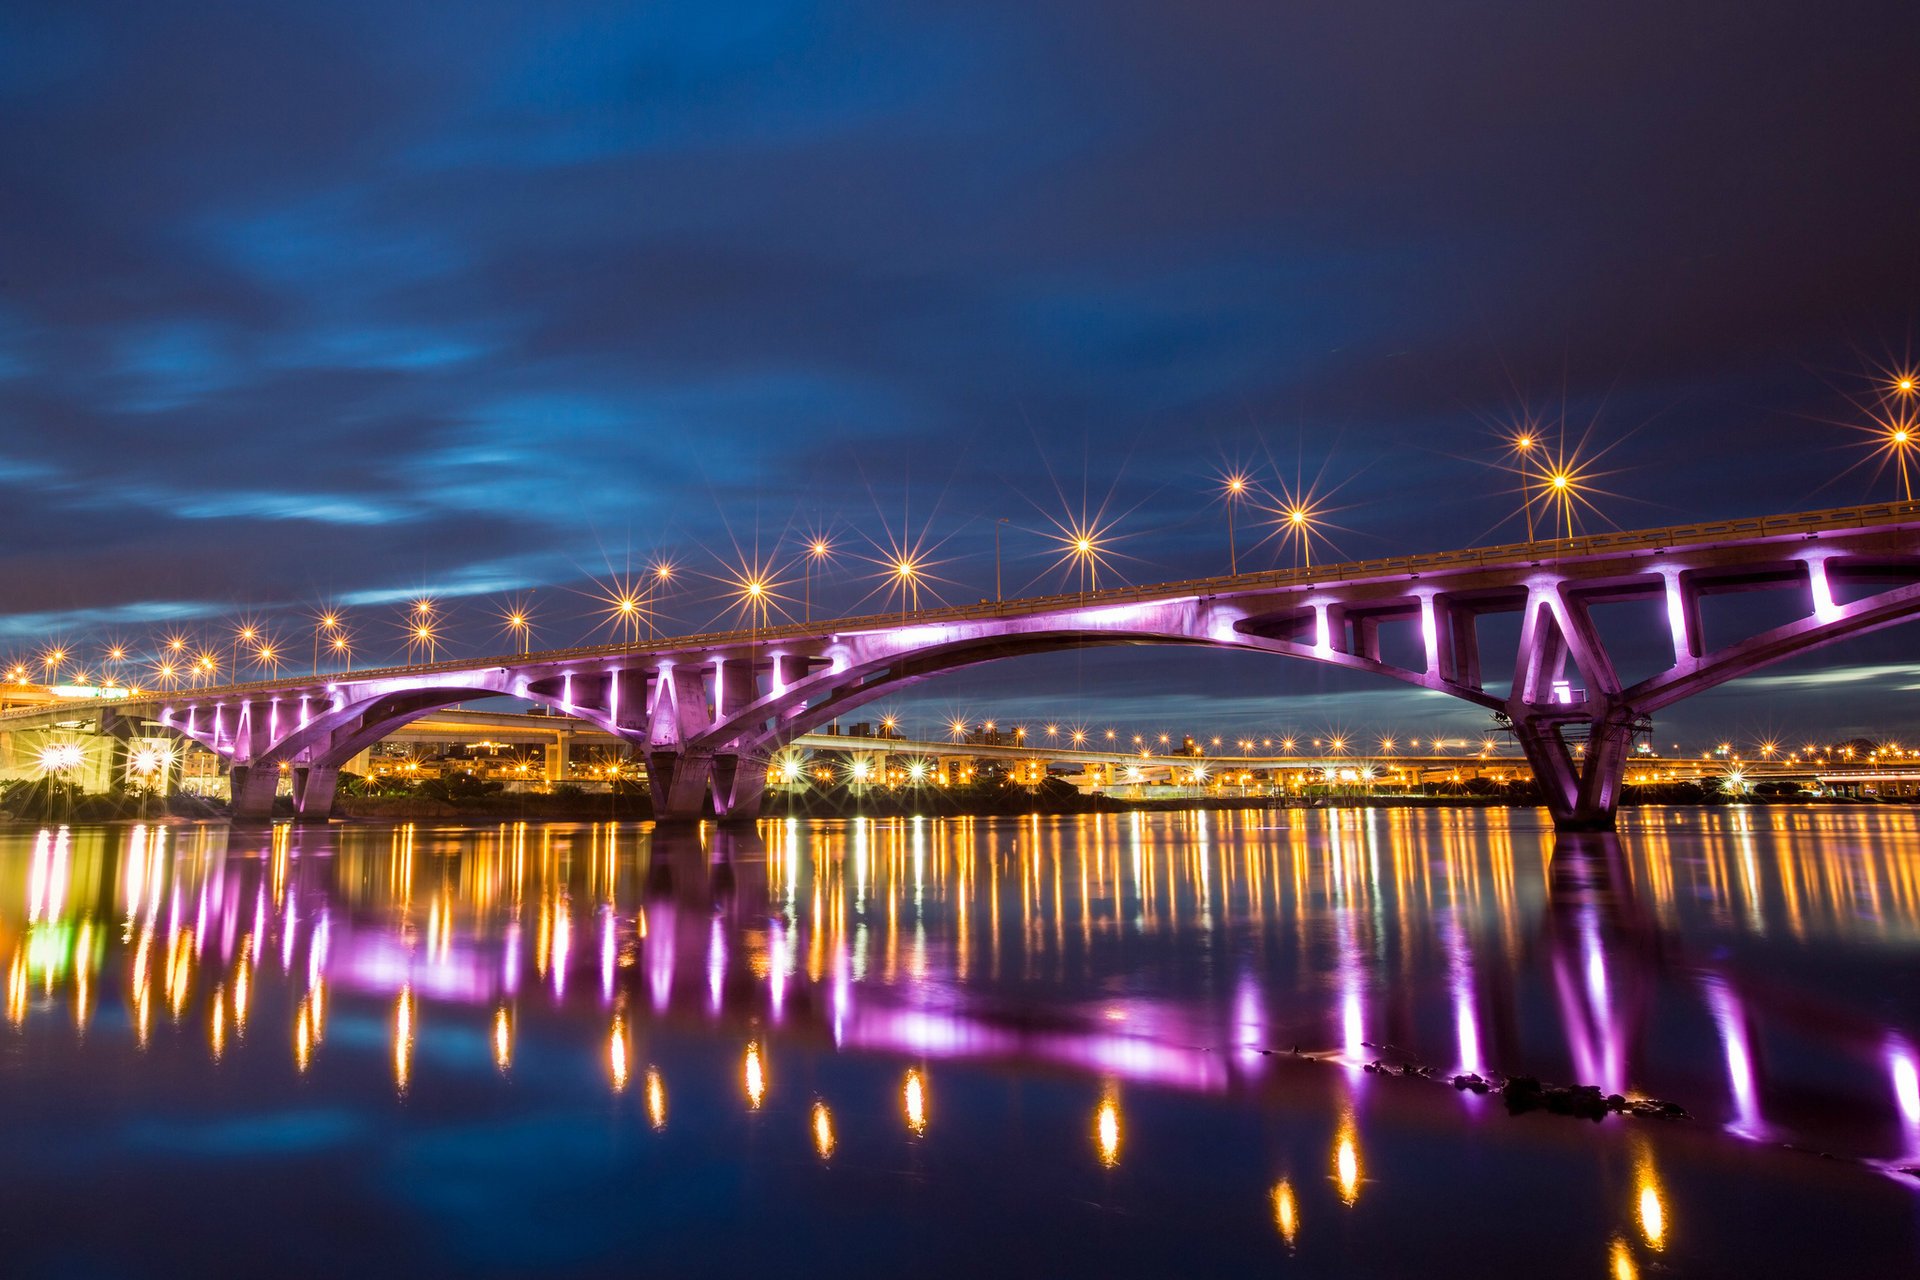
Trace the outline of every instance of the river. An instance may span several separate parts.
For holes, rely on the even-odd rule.
[[[240,832],[213,823],[0,829],[0,963],[8,977],[0,1065],[0,1242],[8,1275],[1117,1275],[1764,1276],[1920,1269],[1920,1088],[1920,821],[1896,807],[1630,810],[1617,837],[1556,837],[1535,811],[1379,809],[764,823],[756,830],[653,833],[647,824],[347,825]],[[1463,1074],[1537,1079],[1677,1104],[1688,1116],[1511,1114],[1507,1098],[1454,1087]]]

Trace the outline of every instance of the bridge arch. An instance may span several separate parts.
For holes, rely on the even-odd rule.
[[[1504,703],[1484,690],[1370,657],[1269,634],[1276,629],[1271,617],[1203,609],[1193,611],[1186,625],[1087,628],[1083,623],[984,631],[920,645],[909,642],[847,645],[825,670],[771,690],[687,740],[681,758],[661,764],[684,770],[689,765],[710,777],[713,802],[718,815],[745,817],[757,812],[769,762],[783,746],[854,709],[916,683],[965,668],[1013,658],[1079,649],[1148,646],[1179,646],[1265,654],[1353,670],[1444,693],[1492,711]],[[691,800],[690,785],[677,798],[655,788],[656,810],[686,806]]]
[[[232,804],[236,818],[259,819],[270,816],[283,765],[291,775],[296,808],[304,817],[325,817],[330,811],[338,773],[347,761],[415,719],[477,697],[509,696],[585,720],[614,734],[620,731],[596,708],[571,705],[564,697],[544,690],[500,667],[468,673],[442,673],[333,687],[316,708],[313,698],[221,700],[208,707],[192,703],[184,715],[164,706],[159,721],[168,728],[230,759]],[[231,727],[223,714],[230,706],[234,713]]]

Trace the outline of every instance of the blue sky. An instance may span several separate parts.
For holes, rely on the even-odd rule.
[[[820,596],[848,608],[871,588],[856,554],[904,530],[937,543],[950,600],[990,594],[993,523],[1006,515],[1008,587],[1052,585],[1043,532],[1071,507],[1109,503],[1132,581],[1225,568],[1215,477],[1229,467],[1335,490],[1337,550],[1356,557],[1517,536],[1514,484],[1491,466],[1501,425],[1530,410],[1605,453],[1600,523],[1652,524],[1892,497],[1849,429],[1875,370],[1908,358],[1920,289],[1920,119],[1910,97],[1920,23],[1910,5],[1864,3],[1839,16],[1789,4],[1458,5],[938,4],[874,4],[208,5],[11,7],[0,26],[0,653],[111,635],[142,645],[165,621],[211,631],[244,610],[299,621],[319,597],[357,601],[364,646],[396,646],[394,601],[426,589],[454,599],[459,644],[488,649],[490,599],[533,587],[554,643],[590,631],[587,579],[664,552],[714,573],[740,548],[786,558],[799,531],[830,528],[848,553]],[[1034,661],[926,688],[926,705],[1036,706],[1079,719],[1202,725],[1421,721],[1429,703],[1322,673],[1179,654],[1103,654]],[[1906,640],[1898,632],[1832,656],[1852,680],[1764,684],[1672,715],[1714,727],[1902,728]],[[689,587],[674,620],[704,627],[719,611]]]

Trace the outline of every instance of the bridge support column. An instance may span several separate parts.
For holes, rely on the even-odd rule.
[[[714,767],[713,758],[674,752],[649,753],[647,761],[649,785],[656,823],[693,823],[702,818]]]
[[[277,766],[235,764],[230,767],[229,781],[232,816],[236,822],[263,822],[271,820],[279,782]]]
[[[757,820],[767,785],[767,772],[763,763],[752,758],[735,755],[715,757],[712,775],[712,790],[716,815],[722,822],[735,825],[752,823]]]
[[[297,816],[301,821],[324,822],[330,819],[337,795],[339,766],[295,766],[292,779],[293,800]]]
[[[1563,735],[1564,721],[1514,718],[1511,726],[1532,770],[1537,786],[1558,832],[1614,831],[1619,800],[1632,739],[1632,717],[1609,712],[1593,722],[1583,752],[1576,756]]]

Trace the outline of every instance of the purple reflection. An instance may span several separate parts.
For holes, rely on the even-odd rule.
[[[483,957],[467,946],[447,947],[439,957],[419,961],[411,947],[392,937],[360,934],[342,940],[337,949],[339,958],[328,966],[328,979],[342,987],[385,996],[411,987],[416,997],[424,996],[447,1001],[474,1003],[495,999],[496,990]]]
[[[1894,1089],[1895,1097],[1905,1131],[1909,1152],[1920,1152],[1920,1066],[1916,1062],[1916,1056],[1911,1046],[1899,1037],[1889,1039],[1886,1055]]]
[[[1709,977],[1706,981],[1708,1000],[1723,1043],[1735,1116],[1730,1130],[1744,1137],[1755,1138],[1763,1136],[1764,1124],[1760,1113],[1752,1052],[1742,1005],[1737,994],[1721,979]]]
[[[1447,936],[1450,976],[1461,1071],[1480,1074],[1484,1069],[1473,989],[1473,971],[1469,949],[1456,912],[1450,916]]]
[[[1258,988],[1252,974],[1243,972],[1236,988],[1234,1042],[1242,1059],[1257,1060],[1267,1038],[1264,1013]]]
[[[615,912],[609,907],[602,909],[602,933],[600,954],[603,1004],[610,1004],[613,1000],[617,959],[616,922]]]

